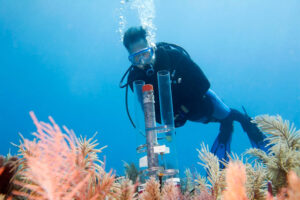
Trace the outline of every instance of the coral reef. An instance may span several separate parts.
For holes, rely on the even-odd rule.
[[[199,164],[206,170],[208,176],[204,177],[198,174],[192,174],[190,170],[185,170],[185,178],[182,179],[181,188],[173,183],[167,182],[162,185],[153,177],[147,180],[143,191],[138,194],[137,187],[140,182],[140,173],[133,163],[129,164],[125,163],[125,177],[116,178],[112,170],[108,172],[105,171],[105,162],[101,161],[98,156],[105,147],[98,149],[98,143],[94,138],[76,137],[74,132],[65,127],[61,128],[49,117],[51,124],[39,121],[32,112],[30,114],[37,128],[34,134],[35,139],[31,141],[22,137],[19,147],[19,157],[0,157],[0,199],[59,200],[102,200],[106,199],[123,200],[233,200],[264,200],[300,200],[300,157],[299,153],[300,141],[300,133],[288,121],[284,121],[278,116],[257,116],[254,121],[262,131],[267,134],[271,152],[266,153],[257,149],[249,149],[246,155],[252,155],[245,160],[244,154],[240,157],[234,154],[229,155],[229,163],[223,162],[225,169],[220,169],[220,162],[217,157],[210,152],[208,146],[202,144],[198,154],[200,160]]]

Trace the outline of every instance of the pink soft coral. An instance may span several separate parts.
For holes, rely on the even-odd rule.
[[[145,189],[141,195],[140,194],[139,199],[144,200],[161,200],[160,185],[158,181],[153,177],[152,177],[146,182]]]
[[[33,134],[39,139],[36,141],[31,141],[24,139],[23,147],[27,152],[23,154],[26,164],[26,168],[19,173],[27,181],[15,181],[15,183],[21,186],[29,192],[14,191],[14,194],[26,197],[29,199],[61,200],[80,199],[95,199],[106,195],[114,180],[110,175],[103,172],[96,174],[95,168],[91,162],[89,167],[87,167],[83,156],[78,149],[78,141],[73,132],[64,127],[66,134],[64,134],[60,128],[50,116],[49,119],[53,125],[38,121],[33,112],[29,112],[37,128],[37,132]],[[97,184],[95,186],[91,186],[91,180],[95,180],[95,176],[97,180]]]
[[[177,186],[173,184],[175,183],[169,182],[165,184],[162,191],[162,199],[165,200],[176,200],[180,199],[182,195],[180,191],[180,188]]]
[[[300,198],[300,179],[295,172],[291,171],[288,175],[288,188],[287,192],[288,194],[289,200],[299,200]]]
[[[246,181],[246,174],[245,167],[242,163],[236,162],[237,163],[230,162],[227,169],[226,170],[226,179],[227,187],[225,191],[223,193],[224,200],[248,200],[246,193],[245,185]]]

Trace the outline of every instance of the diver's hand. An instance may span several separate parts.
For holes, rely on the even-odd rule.
[[[174,118],[175,127],[179,127],[183,126],[186,122],[187,120],[186,116],[180,113],[178,114],[176,114]]]
[[[172,142],[172,136],[166,136],[166,140],[169,142]]]

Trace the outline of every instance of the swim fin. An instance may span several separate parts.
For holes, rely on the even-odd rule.
[[[268,146],[267,145],[266,137],[260,130],[257,126],[256,124],[251,122],[251,118],[247,113],[244,107],[243,106],[244,114],[245,112],[244,117],[245,120],[241,124],[244,131],[246,132],[251,144],[253,148],[257,148],[262,150],[266,152],[268,152],[268,151],[270,147]]]
[[[219,159],[221,161],[229,161],[229,159],[227,153],[230,153],[230,145],[232,140],[233,126],[233,121],[231,120],[225,120],[221,122],[220,131],[219,135],[217,136],[211,149],[211,152],[215,154]],[[224,165],[220,162],[220,167],[224,169]]]

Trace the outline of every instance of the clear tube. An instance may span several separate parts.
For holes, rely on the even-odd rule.
[[[145,84],[145,82],[141,80],[137,80],[133,82],[134,101],[134,105],[133,109],[134,113],[134,122],[136,126],[136,130],[138,134],[136,134],[137,159],[135,164],[138,166],[139,171],[144,171],[147,167],[145,164],[146,161],[145,158],[147,155],[146,147],[145,142],[146,138],[145,127],[144,115],[143,106],[143,97],[142,88]],[[144,174],[140,174],[139,177],[139,182],[144,183],[145,179]]]
[[[142,135],[145,136],[145,124],[144,120],[143,101],[143,97],[142,88],[145,84],[146,83],[142,80],[137,80],[133,82],[134,98],[134,102],[135,102],[134,106],[135,122],[134,120],[136,127],[137,131]]]
[[[165,154],[161,154],[164,160],[164,179],[178,178],[178,162],[177,158],[176,139],[175,134],[174,115],[173,110],[172,95],[170,75],[169,71],[163,70],[157,73],[160,106],[161,118],[162,125],[166,128],[165,135],[165,139],[160,142],[161,145],[165,145],[169,148],[169,152]]]
[[[169,71],[165,70],[162,70],[157,73],[158,82],[159,94],[161,121],[163,125],[167,126],[167,127],[170,131],[169,130],[166,134],[167,137],[171,137],[173,136],[175,131],[174,120],[173,107],[171,86],[170,75]]]

